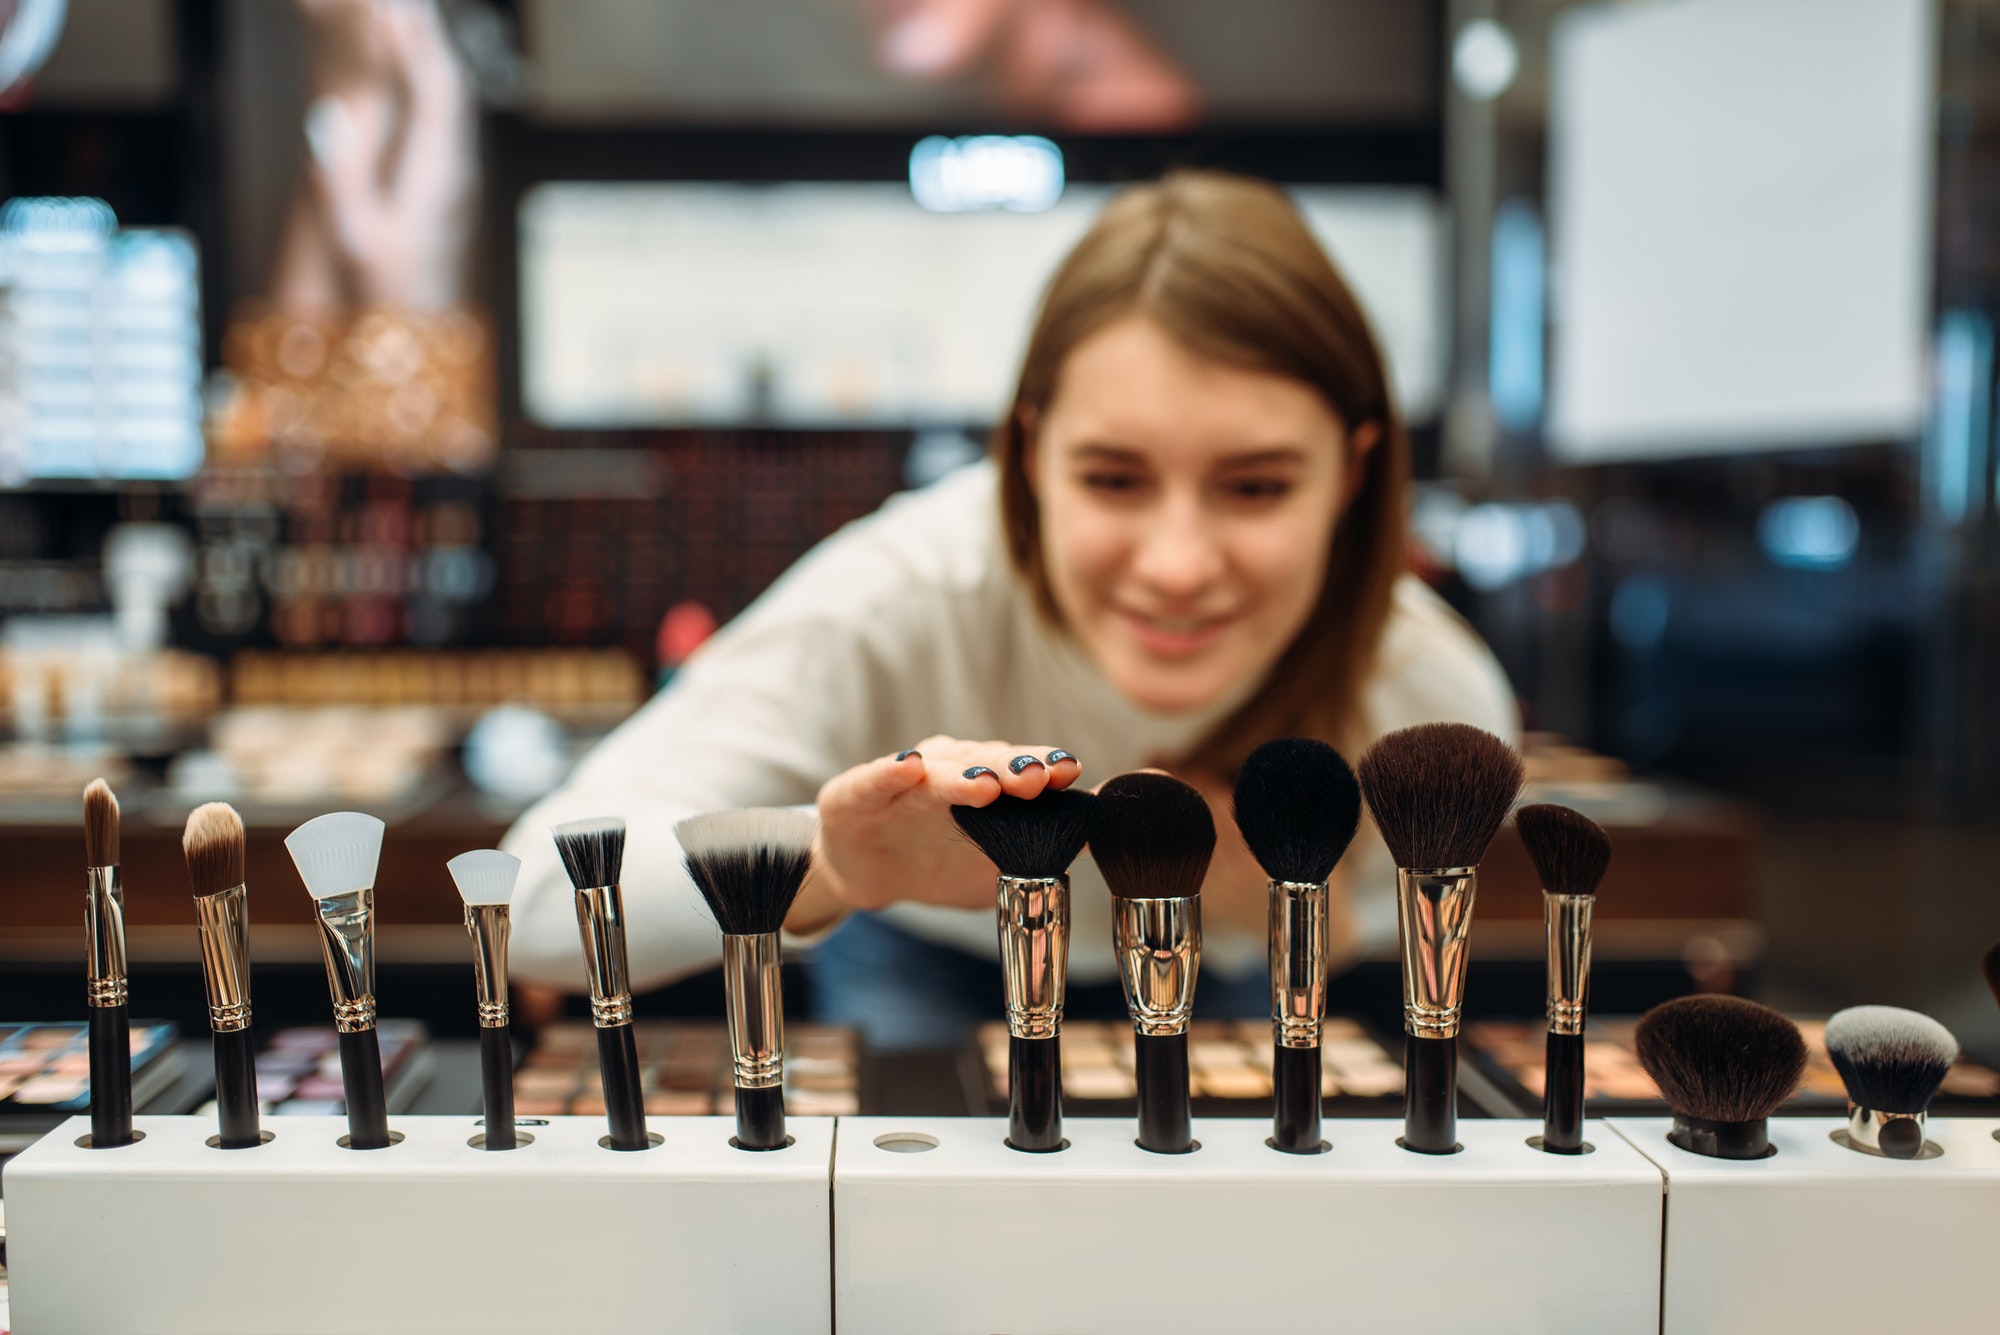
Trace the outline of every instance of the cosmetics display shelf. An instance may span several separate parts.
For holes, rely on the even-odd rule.
[[[1986,1118],[1932,1118],[1927,1125],[1925,1156],[1906,1162],[1855,1151],[1833,1138],[1848,1125],[1843,1118],[1773,1118],[1768,1133],[1774,1153],[1760,1160],[1727,1160],[1692,1154],[1669,1143],[1670,1118],[1613,1118],[1604,1124],[1659,1167],[1666,1180],[1666,1271],[1661,1293],[1661,1335],[1719,1331],[1990,1329],[1992,1324],[1991,1254],[2000,1223],[2000,1123]]]

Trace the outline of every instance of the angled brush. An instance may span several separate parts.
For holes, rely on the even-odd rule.
[[[1541,880],[1545,921],[1547,1034],[1542,1149],[1550,1153],[1579,1154],[1583,1152],[1585,1022],[1587,1012],[1594,900],[1611,855],[1610,839],[1595,822],[1568,807],[1546,804],[1523,805],[1515,814],[1516,829]]]

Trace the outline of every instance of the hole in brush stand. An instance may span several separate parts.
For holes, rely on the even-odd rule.
[[[259,1140],[259,1146],[271,1143],[275,1138],[275,1133],[268,1129],[260,1129]],[[223,1149],[221,1135],[210,1135],[205,1142],[207,1147],[213,1149]],[[239,1146],[232,1149],[255,1148],[254,1146]]]
[[[647,1136],[647,1143],[646,1149],[656,1148],[664,1143],[664,1137],[661,1133],[648,1131]],[[600,1147],[608,1150],[616,1150],[610,1135],[607,1134],[599,1138],[598,1143]],[[620,1151],[624,1152],[641,1152],[639,1151]]]
[[[1153,1151],[1135,1138],[1133,1145],[1145,1152],[1170,1157],[1194,1153],[1200,1151],[1202,1147],[1198,1140],[1191,1140],[1187,1149],[1176,1151]],[[1067,1147],[1068,1141],[1063,1143]]]
[[[402,1132],[392,1130],[388,1133],[390,1145],[376,1148],[381,1149],[390,1148],[403,1142],[405,1138]],[[338,1138],[337,1144],[341,1149],[353,1149],[351,1142],[351,1135],[344,1135]]]
[[[1323,1139],[1319,1141],[1316,1148],[1303,1151],[1291,1151],[1282,1149],[1277,1143],[1274,1137],[1267,1137],[1264,1142],[1268,1148],[1278,1152],[1304,1157],[1328,1153],[1332,1148],[1331,1143]]]
[[[1875,1157],[1890,1158],[1878,1149],[1865,1146],[1854,1141],[1846,1127],[1839,1127],[1829,1133],[1829,1139],[1849,1150]],[[1926,1140],[1917,1154],[1903,1161],[1907,1162],[1929,1160],[1941,1157],[1945,1151],[1941,1146],[1934,1142]],[[1995,1131],[1995,1138],[2000,1140],[2000,1131]]]
[[[516,1145],[512,1148],[519,1149],[534,1144],[535,1138],[532,1134],[516,1130]],[[486,1150],[487,1138],[485,1133],[481,1132],[471,1137],[467,1143],[470,1148],[477,1150]]]
[[[894,1153],[922,1153],[938,1148],[940,1143],[937,1138],[925,1133],[913,1131],[897,1131],[885,1133],[875,1138],[872,1143],[879,1149]]]
[[[731,1147],[740,1151],[758,1153],[779,1151],[792,1147],[796,1142],[795,1137],[788,1134],[781,1145],[764,1147],[752,1147],[743,1145],[735,1135],[730,1136],[729,1143]]]
[[[1581,1148],[1572,1155],[1567,1152],[1550,1151],[1544,1149],[1544,1136],[1537,1134],[1526,1139],[1527,1146],[1540,1152],[1549,1153],[1561,1153],[1568,1157],[1574,1157],[1594,1153],[1595,1149],[1594,1145],[1586,1141],[1581,1143]]]
[[[1449,1150],[1443,1151],[1431,1151],[1418,1149],[1408,1144],[1403,1136],[1397,1136],[1396,1141],[1397,1146],[1408,1152],[1425,1155],[1431,1157],[1443,1157],[1463,1152],[1463,1144],[1455,1142]]]
[[[134,1129],[132,1133],[132,1139],[125,1145],[99,1147],[94,1145],[92,1137],[88,1132],[74,1142],[78,1148],[89,1149],[103,1148],[110,1149],[125,1148],[146,1138],[146,1131]]]

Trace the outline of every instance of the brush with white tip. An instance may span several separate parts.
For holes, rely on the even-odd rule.
[[[87,886],[86,903],[88,1050],[92,1148],[113,1148],[133,1143],[127,966],[123,897],[120,879],[120,813],[117,798],[101,777],[88,784],[83,796]]]
[[[510,904],[520,867],[520,860],[500,850],[486,849],[462,853],[446,864],[465,904],[465,924],[473,943],[484,1093],[484,1149],[500,1152],[516,1148],[513,1084],[513,1059],[507,986],[507,950],[510,925]]]
[[[319,816],[295,829],[284,841],[306,888],[316,902],[321,930],[321,943],[333,1000],[349,1128],[346,1146],[359,1150],[388,1148],[390,1143],[373,992],[373,897],[385,822],[364,813],[342,812]]]
[[[1824,1045],[1848,1092],[1850,1108],[1847,1135],[1850,1148],[1895,1159],[1914,1159],[1923,1152],[1927,1108],[1959,1055],[1959,1043],[1944,1025],[1926,1014],[1892,1006],[1864,1005],[1844,1009],[1830,1017],[1824,1031]]]
[[[609,1132],[606,1142],[615,1151],[638,1151],[650,1149],[633,1021],[622,892],[619,885],[626,832],[623,819],[594,818],[555,825],[552,834],[573,889],[586,966]]]
[[[261,1144],[251,1019],[247,900],[245,870],[246,836],[240,816],[228,803],[214,802],[194,808],[184,827],[183,850],[193,888],[212,1034],[220,1149],[247,1149]]]

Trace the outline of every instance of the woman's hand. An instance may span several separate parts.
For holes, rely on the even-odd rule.
[[[853,767],[831,778],[818,793],[819,830],[814,869],[786,921],[787,930],[805,934],[823,929],[848,911],[878,909],[903,900],[963,908],[988,907],[993,901],[995,868],[959,831],[947,812],[951,805],[985,806],[1004,792],[1024,799],[1073,784],[1081,773],[1080,761],[1058,747],[997,742],[969,742],[936,735],[907,751]]]

